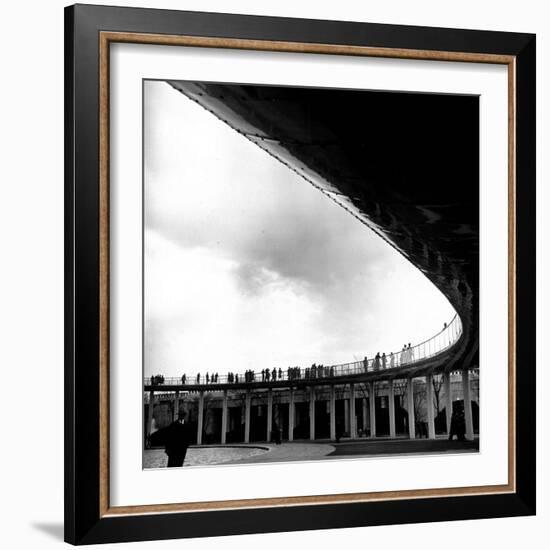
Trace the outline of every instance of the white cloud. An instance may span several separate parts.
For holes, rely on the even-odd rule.
[[[167,376],[209,371],[242,371],[249,368],[346,362],[382,351],[398,350],[403,343],[421,341],[437,331],[454,313],[446,299],[416,268],[358,221],[316,189],[164,82],[147,82],[145,89],[145,330],[146,344],[145,375],[162,372]]]

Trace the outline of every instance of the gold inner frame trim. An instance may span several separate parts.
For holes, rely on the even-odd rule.
[[[223,38],[196,36],[114,32],[99,32],[99,150],[100,154],[99,179],[99,200],[100,328],[99,332],[100,370],[99,420],[100,436],[99,517],[130,515],[292,506],[336,504],[393,500],[514,493],[516,489],[516,429],[515,416],[516,394],[516,348],[515,333],[516,245],[515,238],[516,216],[516,181],[515,156],[516,112],[515,101],[516,79],[516,57],[508,55],[356,46],[345,45]],[[509,346],[508,358],[508,484],[498,485],[338,494],[199,502],[110,507],[109,495],[110,474],[109,459],[109,268],[109,120],[110,43],[126,43],[281,52],[355,56],[497,64],[507,65],[508,71],[508,329]]]

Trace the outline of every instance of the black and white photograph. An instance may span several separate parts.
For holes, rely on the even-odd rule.
[[[2,547],[11,550],[54,550],[68,546],[163,550],[371,550],[543,549],[550,536],[550,399],[544,394],[550,380],[546,344],[550,330],[550,107],[550,3],[528,0],[519,3],[464,0],[455,6],[435,0],[373,2],[292,0],[104,0],[100,2],[4,2],[2,111],[1,300],[4,429],[1,454]]]
[[[353,459],[480,452],[479,318],[479,132],[479,95],[468,95],[196,81],[143,80],[143,469]]]

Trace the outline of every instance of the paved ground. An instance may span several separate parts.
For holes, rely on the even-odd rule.
[[[405,439],[401,440],[391,440],[348,442],[342,442],[338,444],[334,444],[335,449],[329,457],[358,456],[389,455],[398,454],[404,455],[411,454],[440,453],[471,452],[475,452],[479,450],[479,440],[469,441],[464,441],[441,439],[432,440],[424,439],[409,440]]]
[[[270,450],[266,453],[256,455],[250,458],[241,459],[232,461],[231,464],[260,463],[319,460],[325,457],[336,449],[332,444],[326,443],[292,442],[294,443],[283,443],[279,445],[271,444],[266,445]]]
[[[185,458],[184,466],[199,466],[221,464],[242,459],[246,462],[261,454],[267,453],[270,449],[266,446],[229,446],[225,447],[190,447]],[[155,468],[165,468],[167,463],[167,456],[162,449],[149,449],[144,452],[144,463],[143,467],[146,469]]]
[[[229,446],[217,446],[189,447],[184,466],[197,466],[221,464],[238,464],[307,461],[326,459],[339,459],[345,457],[378,456],[441,453],[474,452],[479,451],[479,440],[471,441],[450,441],[440,438],[435,440],[422,439],[412,440],[403,439],[391,440],[387,439],[344,441],[337,443],[328,441],[324,442],[313,442],[301,441],[277,445],[270,443],[260,443],[256,445],[237,444]],[[167,458],[162,449],[151,449],[144,452],[144,468],[162,468],[166,467]]]

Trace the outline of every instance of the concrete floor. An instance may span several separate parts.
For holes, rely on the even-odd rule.
[[[475,452],[479,451],[479,438],[472,441],[460,441],[456,440],[450,441],[447,438],[431,440],[427,439],[421,439],[409,440],[407,439],[371,441],[366,442],[358,441],[342,442],[334,445],[335,449],[329,456],[333,457],[358,456],[390,455],[395,454],[420,454],[437,453],[460,452]]]
[[[189,448],[184,466],[207,466],[220,464],[229,465],[240,464],[312,461],[334,459],[400,455],[479,452],[479,438],[472,441],[449,441],[445,438],[439,438],[434,440],[424,439],[409,440],[405,439],[349,440],[338,443],[329,441],[323,442],[311,442],[305,441],[287,442],[277,445],[272,443],[221,445],[206,446]],[[162,449],[151,449],[144,452],[144,468],[165,468],[167,459]]]

